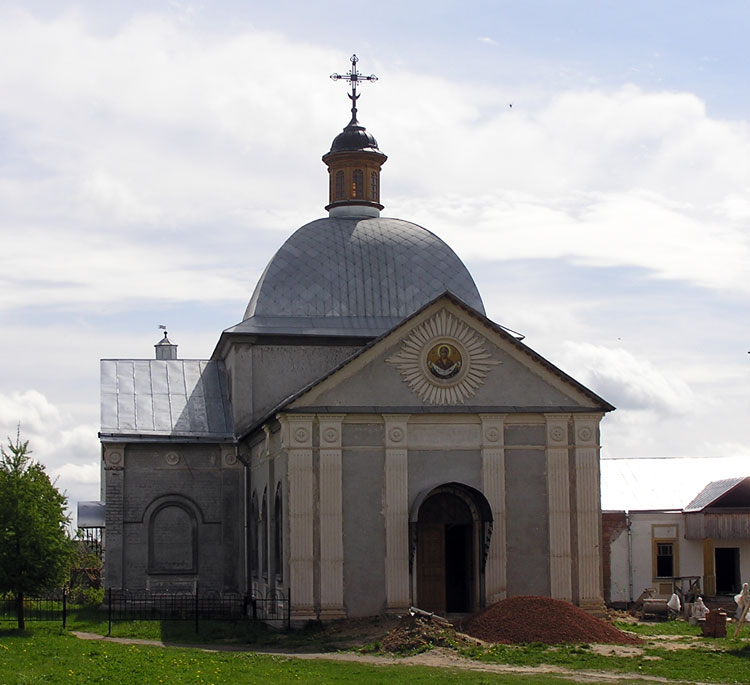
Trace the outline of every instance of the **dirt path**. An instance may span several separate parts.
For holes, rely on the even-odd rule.
[[[321,659],[335,661],[357,662],[378,665],[414,665],[477,671],[489,673],[526,675],[541,674],[557,675],[575,682],[600,683],[617,683],[623,681],[635,681],[676,685],[687,681],[676,681],[661,677],[632,673],[574,670],[547,665],[523,667],[500,664],[490,664],[467,659],[448,649],[435,648],[427,652],[408,657],[394,657],[347,652],[311,653],[253,648],[248,646],[180,643],[166,643],[161,641],[131,638],[106,637],[98,634],[74,631],[74,635],[80,639],[150,646],[196,649],[207,652],[252,652],[296,659]],[[691,685],[706,685],[691,680]]]

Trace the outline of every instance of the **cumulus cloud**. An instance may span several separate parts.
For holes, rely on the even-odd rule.
[[[37,391],[30,390],[22,392],[0,393],[0,433],[6,446],[8,438],[14,443],[19,425],[21,442],[28,441],[32,459],[41,463],[61,491],[66,492],[70,500],[83,499],[99,499],[98,477],[99,469],[99,448],[96,425],[74,425],[70,417],[49,401],[45,395]]]
[[[15,437],[18,427],[22,426],[24,433],[28,432],[38,434],[44,431],[47,426],[53,426],[57,428],[60,424],[60,415],[58,409],[50,403],[43,394],[34,390],[28,390],[24,392],[15,392],[8,395],[0,394],[0,426],[5,436]]]
[[[229,35],[211,36],[167,14],[138,15],[112,32],[95,32],[78,12],[43,21],[20,9],[0,10],[0,41],[18,58],[0,65],[0,129],[15,146],[0,180],[0,215],[17,271],[3,274],[0,307],[8,308],[43,300],[78,309],[134,302],[157,293],[173,302],[244,297],[248,284],[236,278],[247,269],[248,254],[260,254],[250,285],[285,233],[321,213],[326,199],[326,174],[319,157],[348,115],[344,92],[325,89],[321,78],[341,56],[319,46],[296,44],[281,35],[245,27]],[[712,120],[696,95],[676,92],[645,92],[633,86],[552,93],[528,90],[510,110],[501,84],[474,85],[414,73],[404,66],[376,64],[387,91],[367,90],[360,111],[390,157],[382,180],[386,213],[415,218],[461,249],[464,257],[496,261],[528,257],[565,257],[586,264],[643,266],[658,276],[725,290],[750,288],[743,272],[750,255],[746,226],[750,180],[750,135],[746,122]],[[267,76],[268,63],[275,64],[274,79]]]
[[[658,415],[683,414],[689,412],[696,402],[693,392],[687,383],[678,377],[668,376],[646,359],[639,358],[623,348],[610,348],[589,343],[575,342],[565,342],[562,347],[562,355],[566,368],[570,368],[577,379],[603,396],[616,406],[626,410],[649,410]]]

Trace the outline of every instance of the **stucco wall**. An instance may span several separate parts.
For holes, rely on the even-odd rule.
[[[344,345],[277,345],[236,343],[230,349],[225,360],[228,373],[234,423],[236,432],[240,433],[282,400],[335,367],[358,350],[360,346]]]
[[[344,449],[342,461],[343,498],[344,602],[348,615],[352,617],[377,615],[385,610],[385,547],[383,506],[382,501],[384,462],[383,449],[363,448]],[[357,440],[358,426],[351,426],[347,432],[354,445],[368,440]]]
[[[507,581],[508,595],[550,595],[549,563],[549,528],[547,510],[546,455],[543,449],[509,449],[506,454],[506,495]]]
[[[611,602],[625,602],[636,599],[645,588],[658,589],[659,580],[653,576],[653,552],[654,526],[675,526],[677,530],[676,542],[677,548],[677,561],[675,574],[681,576],[700,576],[702,588],[704,572],[703,540],[695,540],[685,539],[684,515],[679,512],[649,511],[634,511],[629,513],[631,524],[632,546],[632,562],[629,560],[627,531],[620,534],[611,544]],[[743,581],[750,576],[750,540],[715,540],[715,547],[739,547],[741,577]],[[632,563],[632,572],[633,597],[631,599],[629,587]]]

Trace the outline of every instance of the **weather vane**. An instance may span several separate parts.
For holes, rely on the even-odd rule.
[[[379,79],[373,74],[366,76],[359,73],[357,69],[358,58],[354,53],[350,59],[352,67],[347,73],[342,75],[337,73],[331,74],[330,78],[335,81],[344,80],[351,84],[351,93],[347,95],[352,101],[352,122],[356,122],[356,118],[357,108],[356,104],[357,100],[360,96],[357,93],[357,84],[361,82],[374,82]]]

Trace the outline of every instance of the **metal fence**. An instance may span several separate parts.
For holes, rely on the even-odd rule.
[[[167,592],[132,591],[108,589],[102,608],[107,610],[109,635],[114,622],[131,621],[192,621],[198,633],[200,621],[262,621],[278,627],[290,628],[290,591],[272,590],[266,592],[254,591],[249,595],[228,592],[204,591],[171,593]],[[50,621],[61,622],[66,628],[69,609],[69,590],[63,589],[41,597],[24,597],[24,613],[26,621]],[[0,621],[17,621],[17,600],[10,596],[0,596]]]
[[[24,617],[26,622],[37,621],[61,622],[64,628],[67,624],[68,602],[68,589],[61,589],[40,597],[24,597]],[[0,622],[9,621],[18,622],[18,604],[15,597],[5,595],[0,598]]]
[[[289,628],[291,615],[289,591],[271,590],[265,593],[254,591],[249,595],[229,592],[222,593],[214,591],[179,592],[173,593],[163,592],[116,590],[109,588],[105,601],[108,614],[109,633],[114,622],[139,620],[178,621],[193,621],[198,633],[200,621],[261,621]]]

